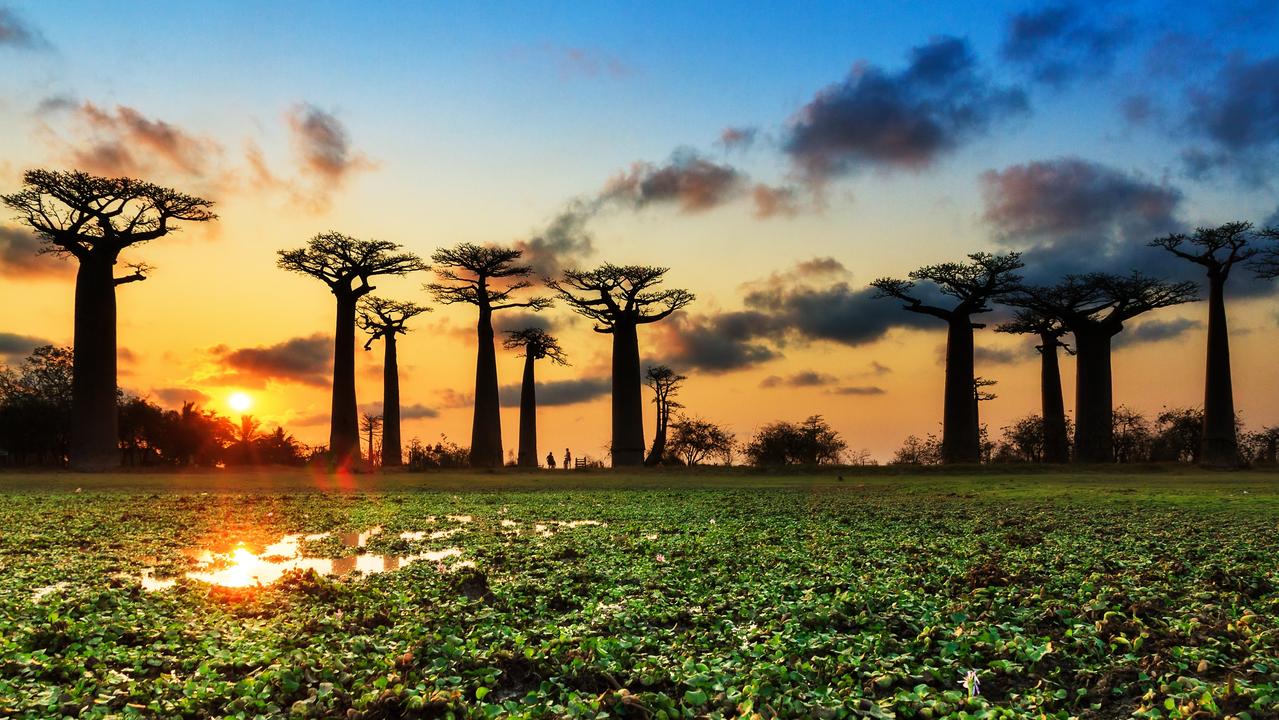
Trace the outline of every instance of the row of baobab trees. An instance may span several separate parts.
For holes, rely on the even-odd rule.
[[[477,357],[470,461],[477,468],[503,464],[493,313],[516,308],[539,312],[560,301],[594,322],[594,331],[612,336],[612,465],[635,466],[645,462],[638,327],[664,319],[695,300],[688,290],[661,287],[666,268],[607,264],[591,270],[567,270],[544,284],[550,295],[529,294],[536,284],[518,249],[465,243],[433,253],[430,264],[396,244],[330,232],[317,235],[302,247],[278,252],[278,266],[324,281],[336,301],[330,453],[336,467],[353,467],[360,459],[354,361],[356,327],[384,343],[383,464],[397,464],[401,456],[397,336],[408,331],[407,322],[428,309],[420,304],[372,296],[374,278],[434,270],[435,280],[424,287],[441,304],[467,304],[476,308]],[[883,278],[872,283],[881,297],[901,300],[906,310],[934,317],[948,324],[942,450],[944,463],[979,462],[979,423],[974,394],[974,329],[985,326],[972,320],[1000,303],[1017,309],[1015,319],[998,327],[999,331],[1038,335],[1042,363],[1042,398],[1048,461],[1110,462],[1112,455],[1111,341],[1129,319],[1150,311],[1198,299],[1196,282],[1169,282],[1140,273],[1071,275],[1052,286],[1027,285],[1018,273],[1024,266],[1019,254],[972,253],[966,261],[924,266],[903,279]],[[78,171],[32,170],[24,173],[21,191],[0,197],[43,242],[43,250],[77,260],[73,349],[73,418],[69,461],[76,470],[101,470],[119,466],[116,397],[116,287],[146,279],[147,265],[131,264],[132,274],[115,275],[122,250],[168,235],[182,223],[216,220],[209,200],[131,178],[105,178]],[[1202,458],[1211,465],[1233,465],[1237,456],[1223,288],[1233,267],[1245,262],[1262,277],[1279,277],[1279,228],[1254,229],[1246,222],[1155,239],[1152,243],[1205,268],[1209,282],[1208,356]],[[565,362],[556,339],[534,327],[512,333],[505,345],[524,350],[525,366],[521,397],[519,465],[537,466],[535,362],[542,359]],[[1074,454],[1069,451],[1058,361],[1059,347],[1078,354]],[[944,304],[926,300],[937,295],[951,300]],[[1072,334],[1073,350],[1062,340]]]

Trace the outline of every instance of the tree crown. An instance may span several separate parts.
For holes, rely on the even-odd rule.
[[[1128,276],[1100,273],[1067,276],[1055,286],[1024,286],[1003,301],[1007,304],[1026,309],[1057,320],[1071,332],[1102,330],[1112,335],[1121,331],[1125,321],[1152,310],[1198,300],[1197,283],[1164,281],[1134,270]]]
[[[377,240],[362,240],[337,232],[331,231],[315,235],[303,248],[277,251],[279,268],[311,276],[324,282],[335,295],[352,294],[360,298],[376,288],[368,283],[371,277],[382,275],[402,276],[410,272],[430,269],[416,254],[400,251],[402,246],[393,242]],[[352,283],[358,279],[361,285],[353,287]]]
[[[534,285],[528,278],[532,273],[531,266],[516,263],[522,255],[521,250],[490,245],[483,246],[471,243],[461,243],[453,247],[439,249],[432,256],[439,282],[425,284],[424,288],[443,304],[467,303],[491,310],[523,307],[538,311],[552,306],[550,298],[534,297],[522,302],[510,301],[512,294]],[[490,286],[490,280],[504,281],[498,287]]]
[[[392,338],[397,334],[404,334],[409,331],[405,324],[408,320],[433,309],[407,301],[396,301],[373,295],[366,295],[360,299],[357,309],[357,326],[371,335],[364,347],[369,350],[373,342],[382,338]]]
[[[878,291],[876,297],[891,297],[902,301],[906,310],[929,315],[949,321],[992,310],[988,303],[1012,293],[1019,287],[1021,278],[1015,271],[1025,266],[1018,252],[1011,252],[1001,255],[979,252],[968,255],[969,262],[950,262],[926,266],[911,272],[908,279],[880,278],[871,284]],[[929,304],[912,291],[918,282],[929,282],[940,294],[959,300],[951,309]]]
[[[1214,228],[1199,227],[1191,235],[1173,233],[1148,243],[1153,247],[1160,247],[1183,259],[1205,266],[1210,276],[1226,277],[1233,266],[1237,263],[1249,260],[1261,250],[1251,245],[1252,223],[1239,221],[1227,223]]]
[[[1262,229],[1257,234],[1271,243],[1260,249],[1258,255],[1249,266],[1258,277],[1265,279],[1272,279],[1279,278],[1279,226]]]
[[[655,289],[669,269],[661,267],[633,265],[616,265],[607,263],[595,269],[586,271],[566,270],[561,279],[548,282],[548,286],[577,313],[595,321],[595,332],[611,333],[618,324],[643,324],[657,322],[688,305],[695,299],[695,295],[684,289]]]
[[[556,364],[564,366],[569,365],[566,356],[555,337],[540,328],[528,328],[509,332],[503,344],[506,349],[523,349],[523,356],[531,357],[535,360],[544,359],[549,359]]]
[[[105,178],[78,171],[56,171],[36,169],[24,172],[22,189],[14,194],[0,195],[0,202],[18,212],[17,219],[30,226],[45,244],[45,251],[72,255],[81,260],[95,255],[113,262],[123,248],[156,239],[176,230],[173,221],[205,222],[217,217],[210,209],[214,202],[132,178]]]

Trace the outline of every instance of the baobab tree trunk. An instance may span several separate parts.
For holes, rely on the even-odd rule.
[[[1204,409],[1202,435],[1201,460],[1203,465],[1215,467],[1236,467],[1239,461],[1233,402],[1228,330],[1224,302],[1224,290],[1225,278],[1217,274],[1209,276],[1210,286]]]
[[[402,465],[402,456],[400,422],[400,395],[399,391],[396,334],[392,332],[384,336],[383,428],[381,463],[383,467],[398,467]]]
[[[116,307],[113,262],[90,253],[81,259],[77,273],[74,307],[72,410],[69,450],[71,468],[82,471],[102,471],[120,466],[116,377],[117,371]]]
[[[539,464],[537,445],[535,367],[534,352],[526,351],[525,363],[521,388],[519,438],[517,461],[518,467],[529,468],[537,468]]]
[[[1044,438],[1043,461],[1047,463],[1066,463],[1069,458],[1069,440],[1066,426],[1064,404],[1058,356],[1058,338],[1050,333],[1045,333],[1040,335],[1041,345],[1041,402]]]
[[[349,469],[358,465],[360,458],[360,442],[358,413],[356,397],[354,360],[356,296],[339,293],[337,300],[333,373],[333,386],[331,416],[330,451],[332,461],[338,468]]]
[[[653,442],[648,455],[644,462],[645,466],[655,466],[661,464],[665,454],[669,408],[668,404],[659,400],[657,404],[656,428]]]
[[[1076,362],[1076,412],[1075,459],[1080,462],[1091,463],[1114,463],[1113,428],[1113,406],[1111,364],[1111,334],[1104,331],[1075,331],[1077,351]]]
[[[967,315],[950,319],[947,342],[943,418],[942,461],[946,463],[976,463],[980,461],[979,437],[978,433],[979,421],[974,392],[973,328]]]
[[[617,467],[642,465],[644,459],[643,418],[640,365],[636,324],[631,323],[617,323],[613,329],[612,374],[612,465]]]
[[[494,341],[494,335],[491,319],[491,310],[481,306],[477,326],[477,357],[475,395],[470,463],[474,467],[501,467],[503,463],[500,411]]]

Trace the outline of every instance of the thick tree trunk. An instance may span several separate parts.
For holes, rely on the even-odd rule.
[[[1084,463],[1114,463],[1113,424],[1113,406],[1111,364],[1111,334],[1103,331],[1075,331],[1077,349],[1076,366],[1076,411],[1075,460]]]
[[[477,360],[475,386],[475,396],[470,463],[472,467],[501,467],[503,463],[500,410],[498,391],[498,383],[491,313],[487,308],[481,308],[477,325]]]
[[[1219,275],[1210,275],[1209,314],[1207,337],[1206,373],[1201,458],[1202,465],[1214,467],[1235,467],[1239,465],[1239,458],[1233,401],[1228,330],[1224,301],[1224,278]]]
[[[1058,355],[1058,338],[1051,334],[1041,334],[1041,402],[1044,437],[1043,461],[1047,463],[1066,463],[1069,459],[1069,440],[1067,431]]]
[[[644,459],[643,414],[640,365],[636,324],[619,323],[613,329],[612,378],[612,463],[614,467],[635,466],[642,465]]]
[[[656,428],[652,446],[647,457],[643,463],[647,466],[655,466],[662,463],[665,453],[669,415],[669,405],[664,401],[657,403]]]
[[[384,378],[382,463],[383,467],[398,467],[402,465],[402,456],[400,418],[400,400],[396,336],[394,332],[389,332],[384,339]]]
[[[350,469],[358,466],[360,459],[360,441],[358,413],[356,395],[354,358],[356,298],[352,295],[338,294],[337,299],[333,372],[333,384],[331,417],[330,452],[332,461],[339,469]]]
[[[118,433],[116,307],[113,262],[91,255],[81,259],[76,280],[74,316],[72,414],[69,449],[71,468],[82,471],[101,471],[119,467],[121,463]]]
[[[526,358],[521,388],[519,438],[517,461],[518,467],[535,468],[539,467],[537,443],[535,369],[535,361],[534,354],[526,348]]]
[[[964,316],[952,319],[949,324],[946,354],[942,449],[942,462],[947,463],[976,463],[980,461],[979,435],[979,421],[974,392],[973,330],[969,318]]]

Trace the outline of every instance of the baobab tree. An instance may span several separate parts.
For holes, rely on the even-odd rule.
[[[1024,308],[1019,310],[1012,321],[998,325],[997,332],[1036,335],[1039,339],[1036,349],[1041,355],[1041,409],[1044,440],[1043,461],[1049,463],[1066,463],[1069,459],[1069,440],[1061,381],[1058,350],[1060,348],[1073,355],[1073,350],[1060,339],[1068,331],[1058,319]]]
[[[681,383],[688,378],[678,374],[667,365],[655,365],[648,368],[645,375],[644,382],[654,393],[653,401],[656,406],[656,428],[652,445],[644,464],[650,466],[661,464],[666,456],[667,432],[672,411],[683,406],[672,398],[678,394]]]
[[[436,251],[432,257],[439,282],[427,284],[425,288],[442,304],[464,303],[476,306],[478,311],[477,330],[477,355],[470,464],[475,467],[500,467],[503,463],[500,409],[492,317],[493,312],[514,308],[524,308],[539,311],[551,306],[551,299],[543,297],[534,297],[521,301],[511,300],[515,293],[533,286],[529,277],[532,273],[532,266],[517,264],[523,252],[517,249],[461,243],[453,247]]]
[[[594,321],[595,332],[612,335],[612,462],[615,467],[642,465],[644,458],[643,421],[640,362],[637,327],[660,321],[693,302],[696,296],[684,289],[657,289],[669,268],[633,265],[620,266],[607,263],[595,269],[585,271],[565,270],[562,279],[547,283],[574,311]]]
[[[974,409],[974,351],[973,330],[986,326],[972,321],[973,315],[989,312],[993,309],[990,305],[1016,289],[1021,279],[1015,272],[1024,266],[1017,252],[998,255],[983,252],[970,254],[967,262],[950,262],[927,266],[911,272],[908,280],[888,278],[877,279],[872,284],[878,291],[877,297],[894,298],[903,302],[905,310],[934,317],[948,323],[943,416],[942,459],[943,463],[976,463],[980,461],[980,426],[978,414]],[[931,304],[913,290],[918,282],[928,282],[934,292],[958,301],[948,307]]]
[[[388,241],[362,240],[336,232],[316,234],[303,248],[278,251],[278,267],[317,278],[326,284],[336,299],[336,313],[330,441],[329,448],[331,462],[338,468],[349,469],[359,464],[359,416],[356,398],[354,354],[357,302],[376,288],[369,283],[372,277],[388,275],[400,276],[428,268],[416,254],[401,251],[402,246]]]
[[[176,222],[205,222],[215,219],[211,201],[131,178],[104,178],[77,171],[30,170],[24,173],[21,191],[0,196],[0,201],[18,213],[17,220],[31,227],[42,243],[42,251],[77,260],[74,308],[72,413],[68,450],[71,468],[87,471],[104,470],[120,465],[121,458],[118,446],[116,286],[145,280],[149,267],[139,263],[130,265],[133,273],[116,278],[114,270],[122,250],[162,237],[177,230]]]
[[[1113,421],[1114,416],[1111,357],[1112,338],[1123,330],[1124,322],[1149,311],[1197,300],[1195,282],[1167,282],[1135,271],[1127,276],[1098,273],[1067,276],[1059,285],[1048,287],[1025,287],[1003,302],[1059,321],[1074,336],[1076,353],[1076,399],[1074,456],[1077,461],[1096,463],[1114,462]]]
[[[508,331],[504,345],[505,349],[522,349],[525,361],[521,388],[519,438],[517,461],[519,467],[536,468],[540,465],[537,445],[535,361],[547,358],[557,365],[568,365],[567,359],[556,338],[539,328],[527,328],[516,331]]]
[[[370,335],[364,346],[365,351],[371,350],[372,343],[379,339],[384,341],[382,467],[397,467],[402,465],[402,454],[400,426],[400,400],[396,335],[408,333],[407,321],[432,309],[411,302],[391,300],[372,295],[367,295],[359,301],[357,325]]]
[[[1240,459],[1233,401],[1232,378],[1224,290],[1231,271],[1236,264],[1247,261],[1259,253],[1259,247],[1250,244],[1252,225],[1247,222],[1231,222],[1212,228],[1197,228],[1192,235],[1174,233],[1152,241],[1151,245],[1165,249],[1180,258],[1204,266],[1208,279],[1208,321],[1204,405],[1200,460],[1202,464],[1215,467],[1231,467],[1239,465]]]
[[[383,427],[383,416],[365,412],[361,415],[360,422],[360,430],[367,438],[367,459],[370,466],[377,464],[377,457],[375,453],[375,440],[379,434]]]
[[[1271,243],[1262,248],[1260,253],[1249,266],[1256,276],[1263,279],[1274,279],[1279,278],[1279,226],[1264,228],[1257,234]]]

